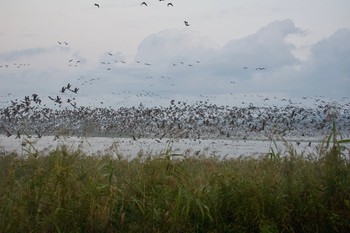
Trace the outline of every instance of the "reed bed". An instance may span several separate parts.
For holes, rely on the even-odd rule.
[[[45,155],[29,151],[25,156],[14,154],[0,156],[0,232],[350,232],[350,178],[349,149],[345,146],[350,140],[341,140],[336,138],[335,131],[325,141],[323,147],[313,154],[306,155],[298,153],[286,142],[287,154],[281,155],[276,148],[266,155],[259,158],[250,158],[222,159],[200,155],[184,156],[172,154],[171,146],[161,155],[149,155],[141,152],[133,159],[127,159],[120,155],[116,157],[108,154],[97,156],[88,156],[79,151],[71,151],[64,146],[51,151]],[[183,158],[174,161],[175,156]]]

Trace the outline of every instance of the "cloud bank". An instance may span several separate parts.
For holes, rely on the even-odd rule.
[[[310,55],[307,60],[301,60],[293,55],[295,47],[287,38],[291,36],[304,36],[304,31],[296,26],[291,19],[272,22],[254,33],[243,38],[228,41],[225,45],[219,46],[208,38],[190,28],[182,29],[170,29],[151,34],[142,41],[138,47],[136,56],[131,59],[126,58],[121,51],[117,52],[102,52],[95,65],[91,65],[92,58],[83,57],[81,51],[75,52],[65,59],[65,64],[69,58],[83,61],[77,67],[60,69],[56,73],[52,68],[35,73],[28,70],[11,70],[4,68],[6,63],[18,59],[36,57],[49,53],[55,53],[55,48],[36,48],[0,54],[0,80],[1,84],[0,91],[4,93],[11,91],[10,79],[19,80],[24,77],[27,82],[25,87],[19,88],[20,83],[15,86],[12,91],[16,93],[16,88],[22,91],[26,88],[34,91],[37,85],[29,85],[31,79],[39,83],[50,80],[50,84],[46,82],[46,88],[53,91],[70,82],[80,85],[82,92],[86,91],[85,97],[92,95],[96,97],[113,98],[112,93],[126,94],[134,96],[152,96],[156,98],[166,95],[170,98],[174,96],[227,95],[238,93],[283,93],[292,96],[312,96],[316,95],[337,96],[349,96],[350,76],[350,29],[346,28],[340,29],[328,37],[312,45],[310,49]],[[89,83],[90,78],[94,80]]]

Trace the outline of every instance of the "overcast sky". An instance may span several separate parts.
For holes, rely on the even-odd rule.
[[[322,96],[333,98],[350,98],[350,1],[346,0],[190,0],[145,0],[148,6],[141,5],[142,1],[134,0],[102,0],[98,1],[82,0],[10,0],[0,0],[0,106],[10,99],[19,98],[36,93],[43,98],[58,95],[61,88],[69,83],[79,88],[78,94],[71,92],[64,94],[85,104],[98,105],[114,105],[167,102],[172,99],[180,99],[187,100],[193,98],[219,99],[228,102],[249,102],[251,97],[280,99],[290,97],[296,98]],[[166,6],[171,2],[173,6]]]

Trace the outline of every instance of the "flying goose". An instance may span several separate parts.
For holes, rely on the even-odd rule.
[[[79,89],[80,88],[75,87],[75,89],[70,91],[73,91],[71,92],[77,93]]]

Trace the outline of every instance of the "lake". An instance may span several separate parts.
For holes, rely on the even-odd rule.
[[[154,154],[165,153],[171,146],[171,154],[196,155],[213,155],[221,157],[227,157],[232,158],[242,156],[257,156],[268,153],[272,147],[276,153],[276,147],[272,141],[266,138],[259,138],[246,140],[238,139],[220,139],[216,140],[210,139],[169,139],[165,138],[161,139],[142,138],[135,140],[131,138],[88,137],[64,136],[57,138],[53,136],[45,136],[41,138],[35,138],[35,136],[28,138],[15,139],[15,137],[7,137],[4,135],[0,135],[0,150],[7,153],[14,151],[25,156],[27,149],[36,150],[45,153],[56,148],[57,146],[64,145],[70,150],[74,150],[79,149],[88,155],[100,155],[108,153],[114,156],[122,155],[131,158],[135,156],[141,151],[147,154]],[[316,152],[317,147],[322,142],[322,138],[304,138],[301,140],[298,138],[288,138],[287,141],[298,153],[305,152],[307,153]],[[283,152],[286,148],[282,140],[276,140],[277,149]]]

